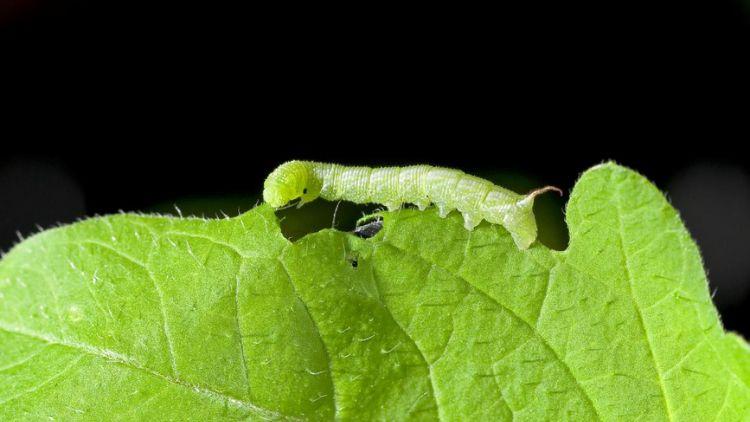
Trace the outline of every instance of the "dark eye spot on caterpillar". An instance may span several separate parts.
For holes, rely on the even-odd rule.
[[[533,207],[535,197],[550,190],[563,194],[560,189],[550,186],[539,188],[525,195],[521,195],[480,178],[466,174],[459,170],[423,165],[376,168],[343,166],[335,164],[301,161],[289,161],[276,168],[266,179],[263,193],[264,200],[274,208],[280,208],[297,199],[299,207],[320,197],[329,201],[345,200],[360,204],[372,203],[383,204],[390,210],[397,210],[405,203],[413,203],[422,211],[432,203],[436,206],[441,217],[445,217],[453,210],[458,210],[463,215],[465,229],[472,230],[483,220],[503,226],[509,232],[519,249],[527,249],[537,238],[537,228]],[[370,234],[370,228],[361,230],[363,234]]]

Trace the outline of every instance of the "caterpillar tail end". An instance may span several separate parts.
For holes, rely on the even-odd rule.
[[[509,231],[517,247],[522,250],[528,249],[536,240],[538,231],[536,221],[533,210],[534,199],[541,194],[552,191],[556,192],[561,196],[565,195],[562,190],[554,186],[545,186],[529,193],[518,203],[518,207],[515,212],[509,213],[505,220],[506,222],[505,227],[512,227]]]
[[[530,209],[518,209],[517,212],[510,214],[506,217],[504,226],[509,231],[512,238],[517,247],[521,250],[526,250],[537,240],[537,226],[535,218]]]
[[[536,241],[538,232],[536,220],[533,210],[534,198],[540,194],[552,190],[559,191],[558,189],[550,187],[545,187],[532,192],[520,201],[514,209],[505,216],[503,222],[503,226],[509,231],[514,242],[520,250],[526,250]]]

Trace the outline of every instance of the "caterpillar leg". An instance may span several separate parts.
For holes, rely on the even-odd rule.
[[[470,231],[474,229],[482,220],[482,218],[477,216],[470,213],[463,213],[464,223],[465,228]]]
[[[383,212],[382,210],[380,211],[376,211],[371,214],[365,215],[358,219],[355,224],[357,227],[362,226],[375,220],[378,220],[383,218]]]
[[[436,204],[438,210],[438,214],[441,218],[445,218],[449,214],[450,210],[448,207],[443,204]]]

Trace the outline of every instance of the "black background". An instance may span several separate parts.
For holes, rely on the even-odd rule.
[[[189,213],[237,212],[254,204],[265,176],[279,163],[294,158],[371,165],[426,163],[459,168],[521,189],[551,183],[569,191],[581,171],[610,158],[640,171],[668,193],[701,247],[725,326],[748,335],[750,326],[744,314],[750,277],[746,264],[750,219],[747,100],[750,5],[737,1],[601,3],[526,2],[491,8],[460,9],[436,6],[351,6],[260,8],[237,2],[121,2],[13,0],[0,5],[0,31],[3,96],[0,167],[0,247],[6,251],[18,238],[42,227],[91,215],[124,211],[168,212],[175,203]],[[541,200],[552,221],[542,227],[541,239],[561,249],[566,241],[548,234],[563,227],[563,198]]]

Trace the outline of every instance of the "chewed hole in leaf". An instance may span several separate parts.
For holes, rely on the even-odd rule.
[[[360,205],[345,201],[335,202],[318,199],[299,208],[291,207],[277,210],[276,214],[279,219],[282,233],[287,239],[293,242],[298,240],[309,234],[323,230],[333,228],[340,231],[351,232],[355,230],[357,221],[364,215],[371,214],[380,207],[376,204],[366,205]]]
[[[285,207],[276,211],[276,215],[279,219],[282,233],[288,240],[294,242],[312,233],[331,228],[341,231],[352,233],[362,238],[367,239],[375,236],[383,229],[383,222],[378,216],[378,212],[384,211],[383,206],[376,204],[361,205],[345,201],[335,202],[318,199],[299,208],[295,207]],[[538,226],[538,241],[551,249],[558,250],[566,250],[569,241],[567,226],[564,220],[563,205],[565,198],[561,198],[554,195],[542,195],[536,199],[534,210]],[[404,204],[403,208],[417,208],[410,204]],[[482,224],[490,224],[483,221]]]
[[[537,221],[538,229],[538,236],[537,241],[554,250],[561,251],[567,249],[569,241],[569,234],[563,211],[564,203],[567,199],[566,197],[560,197],[557,195],[541,195],[535,199],[534,212]]]

